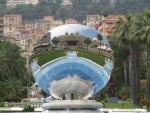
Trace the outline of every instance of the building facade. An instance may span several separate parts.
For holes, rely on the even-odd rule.
[[[86,24],[86,25],[90,27],[95,28],[97,24],[99,24],[101,18],[100,15],[87,15]]]
[[[68,6],[72,5],[72,4],[71,0],[62,0],[62,6]]]
[[[77,20],[70,18],[65,20],[65,24],[77,24],[79,22]]]
[[[51,29],[57,27],[55,26],[59,26],[63,24],[64,23],[60,20],[53,20],[55,19],[51,16],[44,16],[43,19],[37,20],[30,22],[25,22],[25,26],[28,27],[30,27],[32,30],[37,31],[42,31],[43,33],[43,34],[47,32]]]
[[[69,48],[67,47],[72,48],[70,47],[81,48],[84,44],[84,39],[85,37],[77,33],[75,34],[71,33],[71,34],[66,33],[65,35],[58,37],[59,41],[57,42],[59,42],[59,46],[65,48]]]
[[[14,15],[6,15],[3,17],[4,27],[4,34],[10,34],[15,32],[15,28],[19,26],[22,26],[22,16],[18,14]]]
[[[21,47],[22,50],[25,51],[32,51],[31,46],[31,39],[32,41],[31,36],[31,31],[28,29],[18,29],[15,33],[14,35],[16,40],[16,44]]]
[[[98,27],[98,31],[100,31],[101,32],[103,36],[107,37],[108,39],[112,39],[113,32],[114,32],[113,28],[115,25],[117,21],[120,16],[112,15],[110,15],[106,17],[102,16],[101,20]]]
[[[10,35],[5,35],[3,36],[4,40],[8,41],[12,43],[16,43],[16,40],[14,36]]]

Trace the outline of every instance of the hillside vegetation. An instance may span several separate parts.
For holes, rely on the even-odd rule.
[[[113,0],[116,2],[112,3],[111,4],[110,0],[72,0],[73,4],[72,6],[66,6],[66,7],[61,5],[61,0],[39,0],[39,4],[37,6],[29,5],[24,5],[16,6],[16,8],[14,8],[6,7],[6,1],[4,0],[0,0],[0,15],[9,14],[14,14],[14,13],[18,14],[22,14],[24,20],[29,20],[40,19],[44,16],[49,15],[53,16],[58,19],[62,19],[71,18],[77,19],[79,21],[86,19],[86,15],[91,14],[95,14],[104,15],[106,16],[110,14],[125,14],[135,12],[143,12],[143,10],[150,7],[150,0]]]

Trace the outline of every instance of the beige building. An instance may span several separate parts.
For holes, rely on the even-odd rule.
[[[58,26],[63,25],[63,24],[62,20],[53,20],[55,19],[51,16],[44,16],[43,19],[37,20],[30,22],[25,22],[25,26],[30,28],[35,31],[42,31],[44,33],[48,32],[49,30]]]
[[[17,14],[15,15],[6,15],[2,17],[1,22],[3,22],[3,31],[2,31],[4,36],[3,38],[8,41],[13,42],[11,43],[16,43],[17,45],[21,47],[21,49],[25,51],[29,51],[31,50],[30,46],[31,34],[31,29],[26,27],[22,25],[22,16]]]
[[[86,24],[86,25],[90,27],[95,28],[98,23],[99,25],[99,23],[101,19],[100,15],[87,15]]]
[[[77,20],[70,18],[65,20],[65,24],[77,24],[79,22]]]
[[[6,15],[3,17],[4,29],[4,34],[10,34],[15,32],[15,28],[18,26],[22,26],[22,16],[18,14],[19,15],[15,14],[17,15]]]
[[[84,41],[85,37],[80,35],[81,34],[76,33],[78,34],[72,34],[74,33],[70,34],[66,33],[65,35],[58,37],[59,41],[57,42],[59,42],[59,46],[64,48],[73,47],[79,48],[83,46],[84,45]]]
[[[39,3],[38,0],[7,0],[7,6],[15,7],[17,5],[32,4],[35,5]]]
[[[115,25],[119,17],[123,17],[119,15],[110,15],[106,17],[102,16],[101,21],[100,21],[98,29],[102,34],[103,35],[109,39],[111,39],[114,31],[113,28]]]
[[[6,34],[4,35],[4,39],[12,43],[16,43],[21,49],[22,51],[31,53],[32,51],[33,46],[32,45],[32,34],[30,29],[25,27],[15,27],[15,31],[12,33]]]
[[[31,30],[27,29],[22,29],[18,28],[14,35],[16,40],[16,44],[21,47],[22,50],[30,52],[32,51],[31,44],[32,39],[31,38]]]
[[[16,43],[16,40],[14,36],[9,35],[5,35],[3,36],[5,40],[11,42],[12,43]]]

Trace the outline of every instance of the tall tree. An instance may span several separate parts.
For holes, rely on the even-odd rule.
[[[89,43],[90,45],[91,43],[91,39],[89,38],[85,38],[84,41],[85,45],[86,43],[87,49],[88,50]]]
[[[150,99],[150,10],[148,10],[143,13],[145,14],[139,15],[137,16],[137,20],[133,23],[135,24],[133,30],[134,28],[134,32],[135,38],[139,38],[143,43],[143,44],[147,44],[147,69],[146,84],[145,97],[146,99]]]
[[[139,69],[140,71],[139,66],[139,46],[140,48],[139,43],[140,45],[139,40],[139,38],[135,38],[133,34],[133,32],[134,24],[133,24],[136,19],[136,16],[134,15],[129,15],[128,17],[127,15],[125,22],[126,20],[125,24],[129,31],[128,32],[128,38],[130,45],[129,44],[130,50],[130,55],[129,68],[130,86],[131,92],[130,90],[132,102],[134,105],[138,105],[139,95],[140,88],[139,85],[139,72],[140,74]]]
[[[127,74],[128,70],[127,68],[129,64],[128,65],[129,59],[129,42],[128,37],[125,36],[125,33],[129,31],[127,31],[125,30],[124,32],[125,26],[125,22],[123,21],[126,21],[122,18],[120,18],[114,28],[115,30],[114,34],[113,35],[113,43],[114,41],[113,48],[112,46],[114,52],[114,56],[115,56],[121,60],[122,61],[123,69],[124,67],[124,72],[125,86],[127,90],[128,86],[128,78],[129,78]]]
[[[131,33],[131,29],[133,24],[132,24],[134,20],[133,21],[134,17],[131,15],[129,15],[123,18],[118,21],[116,26],[115,31],[116,37],[115,35],[116,40],[120,40],[120,42],[125,43],[123,42],[128,42],[129,50],[130,50],[129,67],[129,71],[130,87],[131,90],[130,91],[131,99],[133,104],[136,105],[138,104],[138,99],[139,83],[139,51],[137,43],[138,43],[138,38],[136,41],[135,39],[133,40]]]

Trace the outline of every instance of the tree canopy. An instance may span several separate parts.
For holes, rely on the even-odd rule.
[[[114,4],[109,1],[111,0],[72,0],[73,4],[72,6],[62,6],[61,4],[61,0],[39,0],[39,4],[35,6],[30,4],[28,5],[19,5],[14,8],[13,9],[9,7],[5,7],[6,2],[5,4],[4,0],[1,0],[0,3],[1,4],[0,7],[0,15],[8,14],[12,14],[14,13],[23,15],[23,19],[28,20],[40,19],[41,18],[44,16],[50,15],[60,19],[73,18],[78,20],[79,21],[86,19],[86,15],[91,14],[107,15],[112,14],[125,14],[131,12],[142,12],[145,8],[149,8],[150,6],[150,1],[148,0],[115,0]]]
[[[18,96],[19,95],[26,90],[25,87],[26,86],[27,86],[29,82],[28,81],[29,75],[25,66],[26,65],[26,61],[25,58],[20,55],[20,48],[16,45],[9,42],[1,41],[0,42],[0,98],[2,99],[6,99],[6,100],[17,98]],[[26,93],[23,93],[23,95],[25,96]]]

